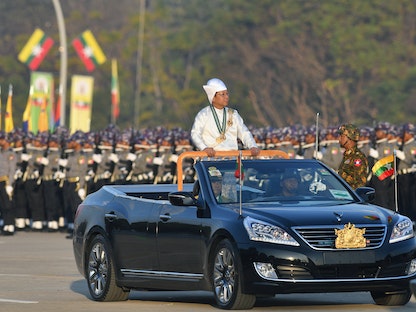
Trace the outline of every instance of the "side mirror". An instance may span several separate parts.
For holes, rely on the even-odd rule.
[[[168,195],[169,200],[172,205],[179,206],[196,206],[196,200],[192,193],[188,192],[173,192]]]
[[[370,203],[374,202],[375,198],[375,189],[370,187],[360,187],[355,190],[358,195],[366,202]]]

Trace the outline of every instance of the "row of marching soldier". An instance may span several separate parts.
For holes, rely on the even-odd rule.
[[[128,132],[118,135],[116,131],[111,127],[96,133],[84,133],[80,131],[70,134],[64,129],[58,129],[53,133],[26,134],[21,131],[15,131],[7,135],[0,131],[0,204],[3,235],[11,235],[20,230],[43,231],[67,231],[71,234],[73,226],[73,220],[76,209],[86,195],[97,190],[106,184],[147,183],[172,183],[175,175],[174,166],[177,156],[170,153],[171,148],[160,146],[157,151],[152,149],[136,140],[132,141],[135,136]],[[187,177],[194,177],[191,168]],[[181,148],[189,150],[190,146],[185,146]]]
[[[75,209],[88,193],[95,191],[105,184],[142,183],[175,183],[176,158],[183,151],[192,150],[188,132],[178,129],[173,131],[161,128],[134,131],[128,130],[120,131],[111,125],[102,131],[88,133],[78,132],[71,134],[65,129],[58,128],[52,133],[26,134],[18,130],[6,135],[0,131],[0,203],[2,234],[13,235],[16,230],[51,231],[71,231]],[[413,124],[407,123],[398,127],[381,121],[373,127],[361,127],[358,146],[368,158],[370,170],[375,161],[391,154],[396,150],[398,173],[398,203],[400,212],[416,220],[416,209],[412,205],[416,200],[416,155],[415,128]],[[279,149],[287,152],[291,158],[317,158],[337,171],[342,159],[343,150],[338,141],[338,127],[322,128],[319,133],[318,152],[315,145],[316,133],[314,127],[293,126],[281,128],[250,128],[259,149]],[[379,181],[369,170],[367,185],[376,188],[376,204],[395,210],[394,189],[394,181],[390,179]],[[185,163],[184,174],[186,181],[192,181],[193,177],[192,163]]]

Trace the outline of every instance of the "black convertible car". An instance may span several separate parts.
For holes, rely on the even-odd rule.
[[[209,290],[213,292],[218,307],[225,309],[248,309],[253,307],[257,296],[269,296],[286,293],[347,292],[368,291],[377,305],[405,305],[411,298],[410,281],[416,277],[416,243],[412,220],[393,211],[369,204],[375,190],[368,188],[361,188],[354,191],[334,172],[319,161],[279,159],[240,159],[235,157],[227,160],[204,159],[194,162],[198,180],[192,185],[172,185],[128,185],[106,186],[87,197],[77,210],[73,241],[74,253],[79,272],[86,278],[91,296],[96,301],[127,300],[130,290]]]

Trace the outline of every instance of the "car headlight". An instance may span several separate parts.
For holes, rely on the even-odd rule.
[[[394,227],[389,241],[390,243],[394,243],[408,239],[414,237],[413,224],[410,219],[404,217],[399,220]]]
[[[261,221],[254,219],[250,217],[246,217],[244,220],[244,225],[246,229],[249,236],[250,240],[257,241],[267,242],[271,243],[287,245],[295,246],[299,246],[299,244],[294,238],[281,228],[277,226]]]

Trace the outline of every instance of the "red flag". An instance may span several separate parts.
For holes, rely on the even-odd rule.
[[[235,177],[240,179],[243,180],[244,178],[244,172],[242,164],[240,155],[237,157],[236,168],[234,175]],[[241,178],[240,176],[241,174]]]
[[[61,110],[61,105],[62,89],[60,86],[59,91],[59,92],[56,104],[55,103],[54,114],[54,127],[56,128],[60,126]]]

